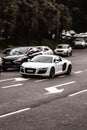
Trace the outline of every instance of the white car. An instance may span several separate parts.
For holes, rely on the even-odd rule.
[[[38,55],[36,56],[29,61],[28,62],[24,62],[21,66],[20,68],[20,72],[23,77],[29,76],[31,75],[44,76],[51,77],[49,78],[56,76],[54,75],[65,74],[70,75],[72,69],[72,65],[71,61],[68,60],[56,55]]]
[[[72,54],[72,47],[68,44],[58,44],[58,45],[54,51],[55,54],[60,55],[67,56],[71,56]]]
[[[75,42],[74,40],[75,47],[80,47],[85,48],[87,45],[86,41],[83,39],[85,38],[79,37],[77,38],[76,38]]]

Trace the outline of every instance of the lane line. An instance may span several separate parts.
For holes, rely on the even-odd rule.
[[[30,108],[27,108],[23,109],[9,113],[1,115],[0,114],[0,118],[6,117],[16,114],[30,110]]]
[[[67,85],[76,83],[76,81],[70,81],[72,82],[68,82],[61,84],[50,87],[46,87],[48,88],[57,87],[66,86]]]
[[[71,81],[73,82],[69,82],[57,85],[45,88],[46,92],[47,91],[49,92],[44,94],[46,94],[59,93],[63,92],[65,90],[63,89],[58,89],[56,88],[60,87],[72,84],[76,83],[76,81]]]
[[[8,81],[13,80],[15,79],[13,78],[8,79],[0,80],[0,82]]]
[[[31,78],[27,78],[19,77],[18,78],[14,78],[16,82],[17,81],[26,81],[30,79]]]
[[[29,79],[29,78],[26,79],[22,77],[18,77],[16,78],[12,78],[1,80],[0,81],[1,82],[9,81],[13,80],[18,81],[25,81]]]
[[[77,72],[73,72],[76,74],[82,73],[84,71],[75,71]]]
[[[87,89],[80,91],[69,95],[70,97],[73,96],[86,92],[87,92]]]
[[[9,88],[20,86],[24,85],[22,84],[13,84],[15,85],[11,85],[2,87],[0,87],[4,89]]]

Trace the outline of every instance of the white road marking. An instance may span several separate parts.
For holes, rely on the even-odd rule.
[[[69,82],[62,84],[50,87],[44,88],[49,92],[44,94],[46,94],[59,93],[63,92],[65,90],[63,89],[57,89],[57,87],[65,86],[68,85],[76,83],[76,81],[71,81],[73,82]]]
[[[13,80],[15,79],[13,78],[8,79],[0,80],[0,82],[8,81]]]
[[[27,108],[23,109],[9,113],[1,115],[0,114],[0,118],[6,117],[16,114],[30,110],[30,108]]]
[[[76,74],[82,73],[84,71],[75,71],[77,72],[73,72]]]
[[[87,92],[87,89],[80,91],[69,95],[70,97],[73,96],[80,94],[84,92]]]
[[[17,87],[18,86],[22,86],[24,84],[13,84],[15,85],[11,85],[2,87],[3,89],[8,88]]]
[[[29,79],[28,77],[28,79],[22,78],[18,77],[20,78],[14,78],[16,82],[17,81],[25,81]]]
[[[44,79],[40,80],[36,80],[35,82],[42,82],[47,80],[49,79]]]
[[[49,92],[44,94],[51,94],[56,93],[60,93],[64,91],[64,89],[59,89],[51,87],[52,88],[47,88],[49,89],[45,88],[45,89]]]
[[[18,78],[12,78],[1,80],[0,81],[1,82],[9,81],[13,80],[18,81],[25,81],[29,79],[30,78],[26,79],[21,77],[16,77]]]

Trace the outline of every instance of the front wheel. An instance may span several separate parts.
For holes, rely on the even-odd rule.
[[[23,78],[28,78],[28,76],[24,74],[21,74]]]
[[[69,65],[67,70],[66,75],[70,75],[71,74],[72,66],[73,65]]]
[[[55,68],[53,66],[50,71],[49,77],[52,78],[55,76]]]
[[[7,67],[2,67],[2,71],[5,72],[7,71]]]

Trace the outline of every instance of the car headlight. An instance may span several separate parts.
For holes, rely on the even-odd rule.
[[[43,74],[46,73],[46,72],[48,68],[47,67],[45,68],[39,68],[37,73],[39,74]]]
[[[49,68],[45,67],[47,68],[40,68],[37,70],[41,71],[39,70],[44,71],[45,71]]]
[[[2,63],[2,58],[0,56],[0,66]]]
[[[85,42],[82,42],[82,45],[85,45]]]
[[[21,64],[20,69],[24,69],[24,68]]]

